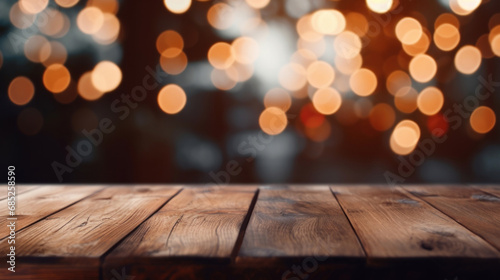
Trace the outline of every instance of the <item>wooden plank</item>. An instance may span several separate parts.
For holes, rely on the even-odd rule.
[[[44,219],[16,234],[16,252],[17,260],[24,269],[19,268],[16,277],[34,278],[38,275],[44,275],[53,279],[95,279],[99,277],[100,259],[105,253],[162,206],[179,191],[180,187],[129,186],[131,187],[109,187],[94,195]],[[1,241],[0,247],[2,252],[7,250],[6,238]]]
[[[484,185],[480,186],[475,186],[475,188],[476,188],[500,198],[500,185]]]
[[[44,218],[102,189],[102,187],[96,186],[89,187],[61,186],[48,186],[40,187],[25,193],[21,194],[16,197],[16,209],[15,211],[17,219],[16,224],[16,232]],[[4,238],[9,235],[9,231],[7,225],[10,221],[6,220],[9,216],[9,211],[6,204],[5,207],[0,207],[0,238]]]
[[[405,186],[404,189],[424,200],[484,239],[500,250],[500,198],[489,194],[477,189],[461,186],[441,186]]]
[[[198,260],[205,260],[200,264],[213,263],[229,263],[231,255],[237,241],[244,220],[247,215],[256,192],[257,187],[238,187],[217,187],[187,188],[144,223],[106,257],[103,270],[105,278],[112,278],[111,272],[126,268],[130,275],[138,276],[138,279],[189,278],[196,278],[201,275],[205,275],[210,266],[196,266]]]
[[[16,196],[20,195],[21,194],[35,189],[41,186],[42,185],[16,185]],[[6,199],[8,195],[8,186],[6,185],[2,185],[2,191],[0,195],[0,201]]]
[[[499,259],[500,255],[491,245],[444,214],[412,195],[404,192],[397,188],[360,186],[342,187],[332,187],[340,204],[346,213],[365,249],[369,262],[412,259],[421,258],[449,258]]]
[[[291,186],[279,188],[261,188],[257,202],[248,225],[236,263],[240,269],[239,274],[246,279],[306,279],[303,277],[322,278],[339,278],[346,269],[350,270],[363,264],[365,258],[363,250],[349,222],[329,188],[325,186]]]

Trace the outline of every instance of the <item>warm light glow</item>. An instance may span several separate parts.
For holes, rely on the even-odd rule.
[[[390,146],[394,153],[401,155],[406,155],[411,153],[415,148],[417,144],[420,137],[420,129],[416,123],[410,120],[404,120],[397,124],[392,133],[390,139]]]
[[[331,134],[331,126],[327,120],[325,120],[318,126],[306,126],[305,129],[305,135],[310,139],[315,142],[322,142],[329,138]]]
[[[32,14],[27,14],[23,12],[19,6],[19,2],[13,4],[10,10],[9,14],[9,18],[13,25],[16,27],[20,29],[25,29],[31,26],[34,22],[36,18],[36,15]]]
[[[286,115],[284,111],[276,107],[271,107],[265,109],[261,114],[259,118],[259,124],[262,130],[266,133],[270,135],[275,135],[279,134],[284,131],[287,125],[287,119]]]
[[[52,42],[47,42],[42,48],[41,53],[45,53],[49,51],[50,51],[50,55],[44,60],[42,62],[45,67],[49,66],[53,64],[63,64],[66,62],[67,56],[67,51],[63,44],[57,41],[50,41]],[[49,48],[46,51],[45,48]]]
[[[417,81],[421,83],[425,83],[430,81],[436,74],[437,70],[437,65],[435,61],[431,56],[425,54],[421,54],[416,56],[410,61],[409,68],[410,75]]]
[[[307,40],[308,41],[315,42],[323,38],[323,35],[315,30],[313,27],[312,22],[312,15],[308,14],[300,18],[297,22],[296,26],[297,32],[301,39]]]
[[[51,51],[50,47],[43,48],[47,44],[49,44],[48,40],[44,37],[39,35],[34,35],[27,40],[24,45],[24,53],[27,59],[33,62],[39,63],[47,59],[50,55]]]
[[[471,12],[478,8],[481,3],[481,0],[457,0],[457,4],[461,7],[460,8],[466,11]]]
[[[235,57],[233,51],[232,46],[226,43],[222,42],[218,42],[211,47],[208,52],[208,60],[213,67],[217,69],[226,69],[230,67],[233,63],[235,61]]]
[[[19,5],[21,9],[24,13],[31,14],[35,14],[39,13],[45,9],[48,6],[49,0],[19,0]]]
[[[375,74],[370,70],[365,68],[361,68],[351,75],[349,83],[351,88],[354,93],[360,96],[366,96],[370,95],[374,92],[377,87],[377,78]]]
[[[109,92],[117,88],[121,82],[122,78],[122,73],[120,69],[117,65],[110,61],[102,61],[97,64],[93,70],[91,76],[92,83],[94,87],[100,91],[105,92]]]
[[[77,90],[81,97],[87,100],[91,101],[99,99],[104,93],[93,86],[91,75],[93,73],[89,71],[83,74],[78,81]]]
[[[318,88],[322,88],[330,86],[333,82],[335,77],[335,73],[333,67],[329,64],[323,61],[316,61],[309,65],[307,69],[307,80],[312,87]]]
[[[350,12],[345,16],[346,24],[346,28],[344,28],[348,31],[351,31],[361,37],[366,35],[367,31],[368,33],[369,26],[368,22],[366,18],[363,14],[355,12]]]
[[[60,6],[65,8],[69,8],[74,6],[75,5],[80,1],[78,0],[55,0],[56,3]]]
[[[62,13],[56,10],[52,9],[47,9],[51,11],[47,13],[51,14],[49,15],[51,16],[47,18],[47,20],[45,24],[39,24],[38,27],[41,32],[46,35],[51,36],[55,36],[60,33],[62,32],[65,27],[65,15]]]
[[[13,79],[9,85],[8,90],[8,95],[12,103],[19,105],[24,105],[30,102],[34,95],[35,89],[33,84],[30,79],[26,77],[21,76]]]
[[[374,12],[379,13],[384,13],[388,12],[391,8],[393,4],[393,0],[366,0],[366,5],[367,3],[368,8]]]
[[[187,99],[186,95],[184,91],[180,86],[173,84],[169,84],[162,88],[159,93],[157,98],[158,104],[162,111],[168,114],[177,114],[185,107]]]
[[[454,49],[458,44],[460,40],[460,34],[458,29],[453,25],[449,23],[445,23],[437,27],[435,31],[434,36],[434,42],[438,48],[444,51],[449,51]]]
[[[190,8],[192,0],[164,0],[165,7],[171,12],[175,14],[180,14],[184,13]]]
[[[434,115],[440,111],[444,103],[444,97],[442,93],[438,88],[434,87],[428,87],[423,90],[419,93],[417,100],[417,104],[420,111],[424,114],[429,116]]]
[[[230,28],[233,24],[235,19],[235,14],[232,7],[225,3],[219,2],[210,7],[207,13],[207,19],[210,25],[215,28],[222,30]]]
[[[346,21],[342,13],[337,10],[331,9],[327,9],[323,10],[318,10],[312,14],[311,23],[314,30],[319,33],[324,34],[330,35],[334,35],[338,34],[344,30],[346,26]]]
[[[492,130],[496,123],[496,117],[495,112],[490,108],[485,106],[481,106],[476,108],[471,115],[470,119],[470,123],[473,130],[478,133],[483,134],[487,133]]]
[[[496,35],[491,42],[491,49],[492,51],[495,55],[500,57],[500,35]]]
[[[245,0],[247,4],[251,7],[255,9],[261,9],[267,6],[270,2],[270,0]]]
[[[217,69],[213,69],[213,70],[211,74],[211,79],[212,83],[217,89],[226,91],[230,90],[236,86],[237,82],[232,76],[238,73],[235,73],[235,69],[228,68],[223,70]]]
[[[417,43],[421,37],[423,33],[422,27],[420,23],[416,19],[408,17],[405,17],[398,22],[396,26],[395,32],[397,37],[400,42],[407,45],[411,45]]]
[[[370,123],[375,130],[381,131],[385,131],[391,128],[395,121],[395,113],[391,106],[387,104],[383,103],[379,103],[372,108],[369,115],[369,119]]]
[[[114,42],[118,37],[120,29],[120,22],[117,17],[113,14],[109,13],[104,13],[104,19],[103,24],[99,30],[92,36],[95,41],[103,45],[108,45]]]
[[[276,88],[269,90],[264,97],[264,106],[267,108],[271,107],[275,107],[279,108],[285,112],[290,108],[292,101],[289,93],[285,90],[281,88]]]
[[[156,42],[156,46],[158,53],[164,56],[169,57],[174,57],[178,55],[182,52],[184,45],[183,39],[181,35],[175,31],[171,30],[168,30],[161,33],[157,38]]]
[[[259,44],[253,39],[249,37],[240,37],[235,39],[232,44],[234,56],[236,61],[243,64],[250,64],[254,62],[258,58],[259,54]]]
[[[347,59],[340,56],[336,56],[334,60],[336,68],[342,73],[346,75],[349,75],[353,73],[361,68],[363,62],[363,58],[359,53],[358,55],[351,59]]]
[[[396,108],[400,111],[404,113],[409,113],[407,114],[414,112],[417,108],[417,103],[418,93],[415,89],[410,86],[406,86],[408,87],[403,87],[399,89],[396,93],[394,97],[394,101]]]
[[[458,18],[454,15],[450,13],[442,13],[444,14],[440,14],[436,19],[434,23],[434,28],[436,29],[440,26],[446,23],[450,24],[457,28],[458,29],[460,28],[460,24]]]
[[[87,2],[87,6],[93,6],[98,8],[104,13],[109,13],[116,14],[118,10],[118,5],[119,7],[117,0],[90,0]]]
[[[393,95],[394,95],[401,89],[407,87],[411,87],[412,84],[411,79],[407,73],[403,71],[399,70],[396,70],[391,73],[387,78],[386,83],[387,90]]]
[[[480,66],[482,58],[481,53],[478,48],[474,46],[468,45],[460,48],[456,54],[454,62],[456,67],[458,71],[464,74],[471,74],[477,71]]]
[[[187,55],[183,52],[180,53],[180,54],[174,57],[161,56],[160,59],[160,65],[163,70],[167,73],[173,75],[177,75],[183,72],[187,66],[188,62]]]
[[[334,49],[337,55],[347,59],[351,59],[357,56],[360,52],[362,47],[362,43],[359,37],[354,33],[350,31],[344,31],[337,36],[334,41]]]
[[[60,64],[53,64],[48,66],[45,71],[43,75],[43,83],[47,90],[53,93],[59,93],[63,91],[68,87],[71,80],[71,76],[69,71],[64,65]]]
[[[322,114],[329,115],[333,114],[338,111],[341,105],[342,101],[341,97],[337,90],[330,88],[321,88],[314,93],[312,100],[315,109]]]
[[[95,7],[87,7],[80,12],[77,17],[77,26],[83,33],[88,34],[93,34],[99,31],[104,22],[104,16],[101,10]]]
[[[411,56],[415,56],[419,54],[423,54],[426,53],[430,45],[430,40],[428,36],[424,33],[423,33],[419,40],[414,44],[410,45],[402,44],[403,49],[407,54]]]
[[[302,88],[306,85],[307,81],[306,76],[306,70],[300,65],[295,63],[291,63],[282,67],[279,73],[279,81],[282,87],[288,90],[292,91],[296,91]]]

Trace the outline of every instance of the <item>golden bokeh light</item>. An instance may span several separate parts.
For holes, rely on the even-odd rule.
[[[104,92],[97,89],[92,82],[92,71],[91,73],[90,71],[83,74],[78,81],[77,90],[80,96],[85,99],[91,101],[96,100],[103,96]]]
[[[13,79],[9,85],[8,90],[8,95],[11,102],[19,106],[24,105],[30,102],[34,95],[35,91],[34,85],[28,77],[20,76]]]
[[[16,27],[20,29],[25,29],[33,25],[34,22],[36,18],[36,14],[27,14],[23,12],[19,6],[18,2],[13,5],[12,6],[9,13],[9,18],[12,24]]]
[[[423,33],[422,27],[420,23],[416,19],[409,17],[405,17],[398,22],[395,29],[396,36],[400,42],[407,45],[411,45],[417,43],[421,37]]]
[[[362,43],[358,35],[350,31],[345,31],[336,36],[334,43],[334,48],[336,55],[347,59],[351,59],[357,56],[360,52],[362,47]]]
[[[409,70],[411,77],[417,81],[417,82],[424,83],[428,82],[436,75],[437,71],[437,65],[435,60],[430,56],[426,54],[421,54],[412,58],[409,65]]]
[[[446,23],[452,25],[458,29],[460,28],[460,23],[457,17],[454,15],[450,13],[441,13],[436,19],[434,23],[434,28],[436,29],[440,26]]]
[[[234,56],[236,61],[243,64],[250,64],[254,62],[258,58],[259,54],[259,44],[253,38],[247,37],[240,37],[235,39],[232,44]]]
[[[78,0],[55,0],[56,3],[60,6],[65,8],[69,8],[74,6],[80,1]]]
[[[294,63],[289,63],[281,68],[279,74],[279,81],[281,86],[286,89],[291,91],[295,91],[299,90],[305,86],[307,82],[306,71],[302,65]]]
[[[392,72],[391,73],[387,78],[386,83],[386,87],[390,94],[394,95],[401,89],[407,87],[411,87],[412,84],[410,76],[405,72],[401,70],[396,70]]]
[[[393,4],[393,0],[366,0],[366,3],[369,9],[374,12],[382,14],[388,12],[391,8]]]
[[[363,57],[359,54],[353,58],[349,59],[344,58],[340,56],[336,56],[334,59],[334,62],[337,70],[342,73],[346,75],[349,75],[353,73],[361,68],[363,61]]]
[[[456,69],[460,72],[464,74],[471,74],[477,71],[480,66],[482,58],[481,53],[477,47],[468,45],[459,49],[455,56],[454,62]]]
[[[321,57],[325,52],[327,50],[326,41],[322,38],[316,41],[309,41],[302,38],[299,38],[298,42],[297,43],[297,49],[300,50],[306,50],[310,51],[317,57]]]
[[[449,5],[451,10],[456,14],[461,16],[465,16],[470,14],[473,10],[467,10],[461,7],[463,6],[459,5],[458,0],[449,0]]]
[[[457,0],[457,3],[460,8],[466,11],[471,12],[478,8],[481,3],[481,0]]]
[[[80,11],[77,17],[77,21],[76,22],[78,27],[83,33],[88,34],[93,34],[99,31],[104,22],[104,16],[102,12],[99,8],[93,7],[87,7]]]
[[[288,122],[285,112],[279,108],[275,107],[269,107],[264,110],[261,114],[259,118],[259,123],[261,130],[270,135],[276,135],[282,133],[286,127]]]
[[[305,68],[306,68],[312,63],[316,61],[317,59],[316,55],[311,51],[306,49],[298,49],[292,56],[290,60],[290,62],[299,64]]]
[[[312,101],[315,109],[319,112],[324,115],[329,115],[333,114],[338,111],[341,105],[342,101],[341,96],[338,91],[332,88],[321,88],[316,91],[313,96]]]
[[[227,43],[223,42],[218,42],[211,46],[208,52],[208,61],[214,68],[219,69],[227,69],[232,65],[235,60],[234,52],[231,45]]]
[[[380,131],[385,131],[391,128],[395,121],[396,116],[394,111],[392,107],[384,103],[380,103],[371,108],[369,115],[369,119],[370,123],[375,130]]]
[[[211,75],[211,79],[212,83],[217,89],[226,91],[230,90],[235,87],[237,83],[236,79],[234,79],[234,75],[238,76],[237,75],[236,70],[231,68],[227,68],[229,69],[213,69]]]
[[[345,16],[346,24],[345,30],[353,32],[359,36],[361,36],[359,37],[365,36],[369,29],[369,26],[368,21],[364,15],[360,13],[354,12],[350,12]]]
[[[312,87],[318,88],[322,88],[330,86],[333,82],[335,77],[335,73],[332,66],[326,62],[322,61],[318,61],[311,63],[307,69],[307,80]]]
[[[444,97],[441,91],[437,88],[432,86],[426,88],[419,93],[417,100],[417,105],[419,110],[424,114],[429,116],[434,115],[440,111],[444,103]]]
[[[116,0],[88,0],[87,5],[87,6],[91,6],[99,8],[103,13],[109,13],[116,14],[118,10],[119,6],[118,1]]]
[[[173,75],[177,75],[183,72],[187,66],[188,62],[187,55],[183,52],[181,52],[181,53],[174,57],[163,56],[163,54],[160,58],[160,65],[163,70],[167,73]]]
[[[61,43],[57,41],[50,41],[45,44],[42,48],[41,53],[44,53],[49,52],[50,54],[47,58],[42,61],[43,65],[47,67],[53,64],[63,64],[66,62],[67,56],[67,51],[64,45]],[[45,49],[48,48],[48,50]]]
[[[113,14],[109,13],[104,13],[104,19],[103,23],[101,27],[97,32],[92,35],[93,39],[98,43],[104,45],[108,45],[114,42],[118,37],[120,30],[120,22],[117,17]]]
[[[49,10],[51,11],[47,13],[51,15],[47,18],[47,20],[45,24],[39,24],[38,27],[41,32],[46,35],[50,36],[55,37],[62,32],[65,27],[66,21],[68,19],[65,19],[66,16],[62,13],[56,10],[52,9]]]
[[[50,47],[44,47],[48,44],[50,46],[49,41],[44,37],[40,35],[34,35],[27,40],[24,45],[24,53],[27,59],[33,62],[38,63],[43,61],[47,59],[50,55],[51,51]]]
[[[167,9],[168,10],[173,13],[176,14],[182,14],[186,12],[190,7],[192,2],[191,0],[164,0],[164,4]]]
[[[156,42],[156,46],[158,53],[164,56],[169,57],[174,57],[178,55],[182,52],[184,45],[184,41],[182,37],[178,32],[171,30],[166,30],[160,34],[157,38]]]
[[[319,40],[323,38],[323,35],[315,30],[313,27],[312,20],[312,16],[311,14],[307,14],[299,19],[297,22],[296,27],[297,33],[301,39],[314,42]]]
[[[415,56],[419,54],[423,54],[426,53],[430,45],[430,40],[427,34],[423,33],[419,40],[414,44],[409,45],[405,44],[402,44],[403,49],[407,54],[411,56]]]
[[[324,9],[316,11],[312,14],[311,21],[312,26],[315,31],[322,34],[330,35],[334,35],[338,34],[344,30],[346,26],[346,20],[342,13],[337,10],[331,9]]]
[[[158,104],[162,111],[168,114],[177,114],[185,107],[187,99],[186,95],[183,89],[179,86],[175,84],[169,84],[162,88],[159,93],[157,100]]]
[[[229,68],[225,69],[226,73],[230,78],[236,82],[244,82],[248,80],[253,76],[254,68],[251,64],[241,64],[237,62],[233,63]]]
[[[266,108],[272,107],[276,107],[279,108],[285,112],[291,107],[292,101],[289,92],[281,88],[273,88],[266,93],[263,101]]]
[[[401,155],[407,155],[411,153],[415,148],[417,144],[420,137],[420,129],[418,125],[414,121],[408,120],[403,120],[397,124],[392,133],[390,139],[390,146],[394,153]]]
[[[460,34],[458,29],[453,25],[449,23],[445,23],[440,25],[439,25],[435,31],[434,36],[434,42],[438,48],[444,51],[449,51],[454,49],[458,44],[460,40]]]
[[[496,123],[496,117],[495,113],[491,108],[484,106],[480,106],[473,111],[470,117],[470,124],[473,130],[479,134],[483,134],[487,133],[492,130]]]
[[[39,13],[45,9],[48,6],[49,0],[19,0],[19,6],[22,11],[27,14],[35,14]]]
[[[370,95],[374,92],[377,87],[378,81],[377,83],[377,78],[373,71],[365,68],[361,68],[352,74],[349,81],[349,85],[354,93],[360,96],[366,96]]]
[[[406,86],[408,87],[403,87],[399,89],[396,93],[394,97],[394,103],[396,107],[400,112],[409,114],[414,112],[417,108],[417,103],[418,93],[415,89],[410,86]]]
[[[59,93],[65,90],[69,85],[71,80],[71,76],[69,71],[64,65],[60,64],[52,64],[46,68],[43,77],[43,83],[47,90],[53,93]]]
[[[494,54],[499,57],[500,57],[500,35],[496,35],[491,42],[491,49]]]
[[[270,2],[270,0],[245,0],[246,3],[251,7],[255,9],[261,9],[267,6]]]
[[[122,80],[122,74],[121,70],[117,65],[110,61],[101,61],[96,65],[92,71],[91,75],[91,79],[93,86],[97,89],[102,92],[108,92],[112,91],[118,87]]]
[[[211,26],[217,29],[224,30],[229,28],[233,25],[235,18],[235,14],[231,6],[223,2],[219,2],[210,7],[207,13],[207,20]]]

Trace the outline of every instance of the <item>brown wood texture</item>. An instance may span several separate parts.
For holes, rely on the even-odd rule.
[[[100,258],[116,244],[162,206],[179,191],[180,187],[131,186],[127,187],[108,187],[94,195],[61,211],[56,213],[17,233],[16,242],[16,254],[19,262],[30,269],[19,269],[15,276],[21,279],[36,279],[39,274],[48,276],[52,279],[99,279],[100,267]],[[7,250],[6,238],[0,242],[0,247],[3,252]],[[0,271],[0,278],[4,276],[4,271]],[[72,191],[77,191],[76,186]]]
[[[498,185],[483,185],[481,186],[475,186],[476,189],[479,189],[483,191],[493,195],[500,198],[500,186]]]
[[[424,200],[453,219],[481,237],[500,250],[500,198],[473,188],[461,186],[441,186],[405,186],[404,189]]]
[[[461,258],[496,259],[500,258],[500,253],[488,243],[447,216],[414,196],[397,188],[386,187],[357,186],[353,187],[332,186],[332,189],[341,204],[364,247],[369,261],[386,260],[398,260],[416,258]]]
[[[16,230],[18,231],[74,203],[79,201],[100,190],[103,187],[95,186],[78,187],[70,186],[45,186],[20,194],[16,198],[16,207],[15,212],[17,220],[16,223]],[[9,212],[5,201],[5,207],[0,207],[0,239],[9,235],[9,232],[7,228]]]
[[[16,185],[16,196],[20,195],[21,194],[35,189],[42,186],[43,185]],[[7,185],[3,185],[1,186],[2,190],[0,194],[0,201],[6,199],[8,195],[8,187]]]
[[[113,271],[118,271],[125,268],[133,275],[138,275],[143,272],[138,279],[156,279],[167,278],[171,279],[196,278],[196,275],[203,274],[206,267],[201,267],[201,270],[192,265],[196,260],[200,260],[218,263],[229,263],[233,251],[237,242],[244,220],[248,213],[258,187],[238,187],[217,187],[187,188],[145,222],[106,257],[103,272],[106,279],[111,279]]]

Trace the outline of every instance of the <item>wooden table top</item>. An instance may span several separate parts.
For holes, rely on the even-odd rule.
[[[500,186],[411,185],[396,187],[360,185],[245,186],[101,185],[62,186],[48,185],[25,185],[17,187],[16,232],[16,273],[9,272],[5,261],[1,262],[0,279],[292,279],[500,279]],[[4,256],[10,250],[6,190],[0,197],[0,202],[5,204],[0,209],[0,253]]]

